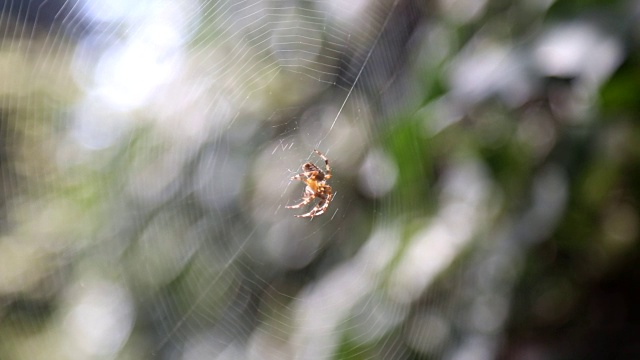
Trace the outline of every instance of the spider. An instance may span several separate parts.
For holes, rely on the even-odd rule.
[[[286,208],[295,209],[299,208],[310,203],[316,198],[320,199],[317,205],[307,213],[300,215],[295,215],[295,217],[313,217],[324,213],[328,207],[333,196],[332,187],[325,183],[331,178],[331,169],[327,157],[318,150],[313,150],[325,161],[326,169],[326,173],[321,170],[318,166],[310,162],[306,162],[302,167],[305,171],[290,178],[290,180],[300,180],[306,184],[306,187],[303,194],[302,201],[296,205],[286,206]]]

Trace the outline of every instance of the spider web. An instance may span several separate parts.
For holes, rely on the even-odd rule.
[[[491,42],[471,39],[460,56],[443,66],[459,40],[447,25],[471,22],[486,10],[486,2],[439,1],[445,21],[430,23],[431,6],[418,1],[204,0],[200,1],[8,0],[0,2],[0,141],[0,358],[19,359],[83,358],[236,359],[325,359],[496,358],[520,261],[527,248],[551,233],[566,204],[567,184],[562,168],[544,163],[529,181],[531,205],[510,218],[499,217],[506,203],[487,166],[474,153],[472,139],[451,156],[446,131],[466,117],[483,120],[460,112],[495,95],[508,107],[521,106],[532,94],[518,61]],[[299,201],[304,185],[290,180],[308,160],[325,169],[314,149],[322,151],[331,161],[334,198],[325,214],[311,219],[293,218],[315,206],[292,210],[284,208]],[[522,141],[546,155],[554,142],[548,126],[523,122],[541,136]],[[586,79],[590,91],[612,71],[618,60],[612,54]],[[490,112],[500,125],[481,127],[488,139],[506,142],[505,135],[495,129],[507,122]],[[515,75],[505,81],[494,68],[506,68]],[[433,78],[440,71],[452,74],[446,79]],[[492,239],[478,246],[477,238]],[[450,96],[440,96],[450,85]]]
[[[33,148],[35,154],[9,154],[2,175],[5,190],[5,246],[14,253],[35,247],[37,254],[16,256],[27,268],[3,274],[3,291],[11,306],[24,306],[32,321],[14,320],[30,337],[9,336],[1,351],[23,358],[63,357],[67,354],[172,358],[242,358],[325,357],[339,350],[337,338],[353,315],[349,315],[350,301],[365,302],[365,294],[308,309],[315,296],[301,278],[306,271],[311,279],[340,264],[337,259],[311,266],[328,270],[307,269],[322,254],[324,244],[339,241],[350,202],[336,184],[337,199],[326,216],[307,221],[296,219],[282,207],[293,202],[301,189],[288,180],[311,155],[314,148],[323,149],[342,168],[362,153],[372,130],[366,125],[377,111],[363,93],[379,88],[374,83],[389,77],[380,71],[394,63],[373,64],[381,55],[394,57],[380,40],[391,18],[398,17],[398,2],[250,1],[144,1],[135,5],[117,1],[37,2],[6,1],[2,5],[2,51],[13,72],[2,91],[3,138],[20,144],[4,146],[12,152]],[[334,314],[336,305],[344,313],[318,328],[309,314]],[[50,339],[37,350],[26,345],[41,338]],[[34,273],[21,282],[14,279],[28,270]],[[324,340],[312,334],[322,328]]]

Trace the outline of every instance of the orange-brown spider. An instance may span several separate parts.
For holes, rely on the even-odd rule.
[[[285,207],[296,209],[308,204],[316,198],[320,199],[317,205],[307,213],[302,215],[294,215],[297,217],[313,217],[323,214],[328,207],[333,195],[331,186],[327,185],[325,182],[331,178],[331,169],[327,157],[318,150],[313,150],[325,161],[326,169],[326,173],[314,164],[310,162],[306,162],[302,167],[305,171],[290,178],[293,180],[302,180],[306,185],[301,202],[295,205]]]

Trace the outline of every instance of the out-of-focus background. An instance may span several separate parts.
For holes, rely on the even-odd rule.
[[[0,12],[0,359],[604,359],[640,359],[639,261],[640,131],[640,1],[360,0],[183,0],[1,0]],[[299,201],[305,185],[290,180],[307,160],[324,167],[314,148],[326,153],[334,172],[329,184],[335,194],[325,214],[309,220],[293,217],[313,208],[285,209]]]

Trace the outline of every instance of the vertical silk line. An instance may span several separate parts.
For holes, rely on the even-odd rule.
[[[320,145],[326,138],[330,133],[334,127],[339,117],[351,95],[371,56],[379,41],[381,36],[389,21],[399,1],[400,0],[395,0],[373,43],[359,71],[340,108],[329,129],[325,135],[320,139],[316,145],[316,148],[320,148]]]

